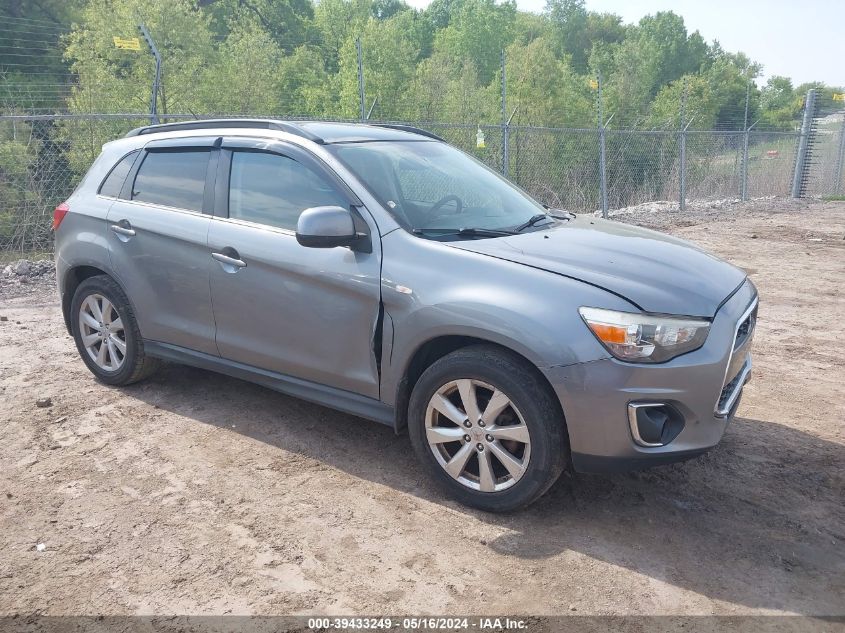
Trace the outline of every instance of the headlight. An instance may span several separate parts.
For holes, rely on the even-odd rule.
[[[662,362],[699,348],[703,345],[709,332],[710,322],[702,319],[657,316],[644,313],[631,313],[586,307],[581,307],[579,311],[583,319],[592,332],[611,354],[621,360],[631,362]]]

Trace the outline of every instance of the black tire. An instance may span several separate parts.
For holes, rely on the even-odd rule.
[[[127,385],[142,380],[152,374],[160,364],[158,360],[145,355],[142,337],[130,303],[122,289],[113,279],[106,275],[98,275],[85,279],[77,288],[71,302],[70,322],[73,337],[82,360],[99,381],[111,385]],[[99,367],[89,355],[83,344],[80,328],[80,310],[84,301],[90,296],[95,294],[103,296],[110,302],[122,321],[126,347],[126,353],[122,363],[117,370],[109,371]]]
[[[411,443],[418,458],[433,478],[452,496],[464,504],[491,512],[507,512],[526,506],[542,496],[558,479],[569,460],[568,437],[565,422],[558,400],[537,369],[521,357],[493,345],[476,345],[460,349],[443,357],[427,368],[415,385],[409,402],[408,423]],[[530,435],[530,455],[526,469],[519,479],[506,489],[492,492],[484,492],[470,488],[448,474],[435,456],[426,438],[426,412],[430,400],[439,389],[450,382],[461,379],[469,379],[483,382],[503,392],[520,412]]]

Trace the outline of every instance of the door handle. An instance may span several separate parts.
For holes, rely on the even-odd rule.
[[[232,249],[234,256],[230,256],[223,253],[212,252],[212,258],[224,265],[239,268],[243,268],[247,266],[246,262],[240,259],[239,258],[237,252]]]
[[[121,220],[119,223],[111,225],[110,229],[122,239],[122,241],[126,241],[123,237],[127,238],[134,237],[136,234],[135,230],[131,228],[131,224],[126,220]]]

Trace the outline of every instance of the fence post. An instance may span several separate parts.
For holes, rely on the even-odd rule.
[[[143,37],[150,48],[155,60],[155,72],[152,91],[150,110],[150,123],[155,124],[159,123],[159,119],[157,111],[157,99],[160,88],[162,58],[148,30],[144,24],[140,24],[138,27]]]
[[[799,198],[803,196],[806,176],[806,172],[809,166],[808,160],[810,135],[812,128],[812,123],[815,110],[815,103],[816,93],[815,89],[810,89],[807,93],[796,155],[796,159],[791,194],[793,198]]]
[[[833,192],[836,196],[842,193],[843,167],[845,167],[845,111],[843,111],[843,117],[842,126],[840,130],[839,146],[838,149],[837,160],[834,172],[834,177],[835,179]]]
[[[501,55],[501,117],[502,139],[502,174],[508,178],[509,166],[509,121],[507,118],[506,87],[506,63],[505,50],[502,48]]]
[[[684,79],[683,89],[680,110],[679,159],[679,210],[684,211],[686,207],[686,131],[685,116],[687,97],[687,86],[686,79]]]
[[[359,36],[356,40],[357,64],[357,68],[359,92],[360,116],[361,121],[366,121],[366,110],[364,82],[363,67],[363,61],[361,40]]]
[[[748,172],[749,150],[750,133],[759,121],[759,119],[745,130],[742,163],[742,172],[741,176],[742,180],[741,187],[741,195],[742,201],[746,201],[748,198]]]
[[[750,129],[748,125],[748,117],[750,94],[750,79],[746,87],[746,93],[743,130],[744,130],[741,175],[741,200],[746,202],[747,198],[748,159],[749,143],[749,137]]]
[[[603,116],[602,77],[600,71],[597,76],[597,125],[599,137],[599,147],[600,153],[599,157],[601,205],[603,218],[608,218],[608,197],[606,175],[606,149],[605,126]]]
[[[741,201],[747,201],[748,177],[748,168],[749,140],[750,128],[746,128],[744,133],[743,146],[741,180]]]

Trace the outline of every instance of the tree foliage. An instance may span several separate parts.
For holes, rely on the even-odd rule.
[[[800,115],[801,97],[809,85],[794,87],[787,78],[773,77],[759,89],[755,82],[762,68],[743,54],[727,52],[717,42],[707,43],[698,32],[690,33],[679,14],[664,10],[626,26],[618,15],[590,11],[583,0],[548,0],[541,15],[518,11],[514,0],[433,0],[425,10],[412,9],[402,0],[43,0],[0,0],[0,17],[5,17],[0,53],[5,109],[24,107],[22,85],[33,95],[28,107],[67,108],[75,112],[143,112],[149,108],[153,63],[148,51],[117,50],[111,38],[136,36],[139,22],[148,26],[164,58],[163,81],[158,103],[160,112],[187,114],[225,113],[288,116],[355,117],[360,113],[356,41],[361,39],[367,109],[376,101],[373,117],[488,123],[501,121],[501,51],[505,49],[509,111],[516,107],[515,122],[547,126],[593,126],[597,121],[595,80],[601,77],[604,113],[618,127],[646,126],[674,129],[681,124],[681,103],[686,95],[686,124],[735,130],[754,121],[773,129],[791,129]],[[44,41],[28,50],[27,30],[36,22],[55,37],[55,51]],[[74,86],[54,95],[42,86],[60,82]],[[835,89],[819,85],[827,97]]]

